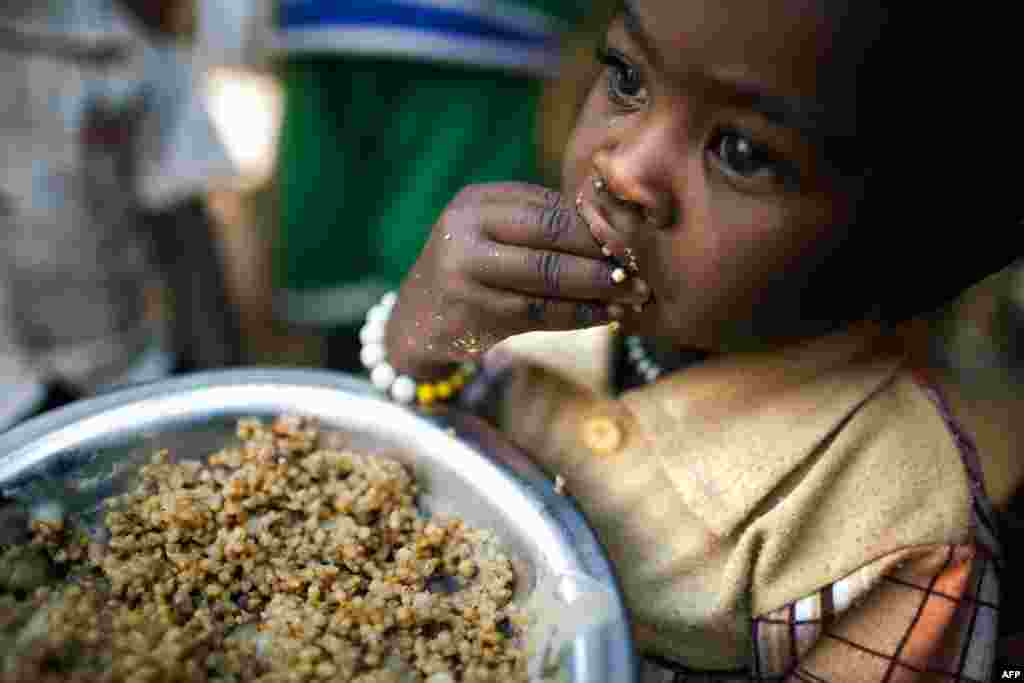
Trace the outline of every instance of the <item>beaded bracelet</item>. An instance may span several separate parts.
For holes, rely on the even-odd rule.
[[[454,397],[477,370],[475,363],[464,363],[446,379],[431,383],[419,383],[407,375],[399,375],[388,362],[384,341],[387,324],[397,300],[397,293],[389,292],[382,297],[381,301],[368,311],[365,323],[360,332],[361,351],[360,360],[369,371],[373,386],[399,403],[406,404],[417,402],[425,408],[439,400],[443,401]]]

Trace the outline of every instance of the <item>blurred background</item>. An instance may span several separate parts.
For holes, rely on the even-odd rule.
[[[556,184],[560,152],[594,67],[589,30],[603,19],[582,0],[521,0],[496,13],[494,3],[455,3],[445,12],[376,16],[360,4],[281,0],[72,0],[63,3],[31,2],[0,10],[0,60],[5,86],[0,93],[0,143],[12,151],[0,165],[0,240],[6,260],[0,287],[0,429],[36,412],[113,386],[179,372],[243,364],[320,366],[359,372],[357,333],[365,312],[409,268],[441,206],[465,183],[514,178]],[[935,361],[989,408],[983,421],[994,432],[1016,435],[1024,367],[1024,275],[1018,266],[982,282],[928,322]]]

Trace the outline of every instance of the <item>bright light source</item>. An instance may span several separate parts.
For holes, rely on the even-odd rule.
[[[263,184],[271,177],[276,159],[277,143],[283,115],[283,94],[280,86],[271,76],[241,69],[219,67],[209,70],[206,83],[206,93],[208,108],[216,130],[233,161],[240,169],[242,188],[250,188]]]

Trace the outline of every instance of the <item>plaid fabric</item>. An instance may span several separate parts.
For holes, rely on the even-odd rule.
[[[909,547],[884,557],[802,599],[755,618],[751,627],[751,667],[732,671],[697,671],[669,661],[646,659],[642,665],[642,683],[832,682],[899,683],[911,681],[948,681],[962,683],[986,683],[992,674],[997,643],[1000,553],[996,537],[995,517],[983,487],[980,466],[974,444],[953,418],[941,394],[919,373],[916,379],[944,418],[962,455],[973,495],[972,544]]]

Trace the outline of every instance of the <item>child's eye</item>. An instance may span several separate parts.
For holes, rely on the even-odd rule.
[[[799,179],[798,171],[794,165],[777,157],[774,153],[755,143],[748,137],[734,130],[723,130],[713,135],[708,148],[708,154],[715,165],[732,181],[749,191],[767,191],[781,187],[789,189],[796,185]]]
[[[607,67],[607,85],[609,98],[618,105],[627,108],[637,108],[646,104],[648,100],[648,90],[644,83],[642,75],[639,70],[632,66],[622,54],[615,50],[601,46],[598,51],[598,60]]]

